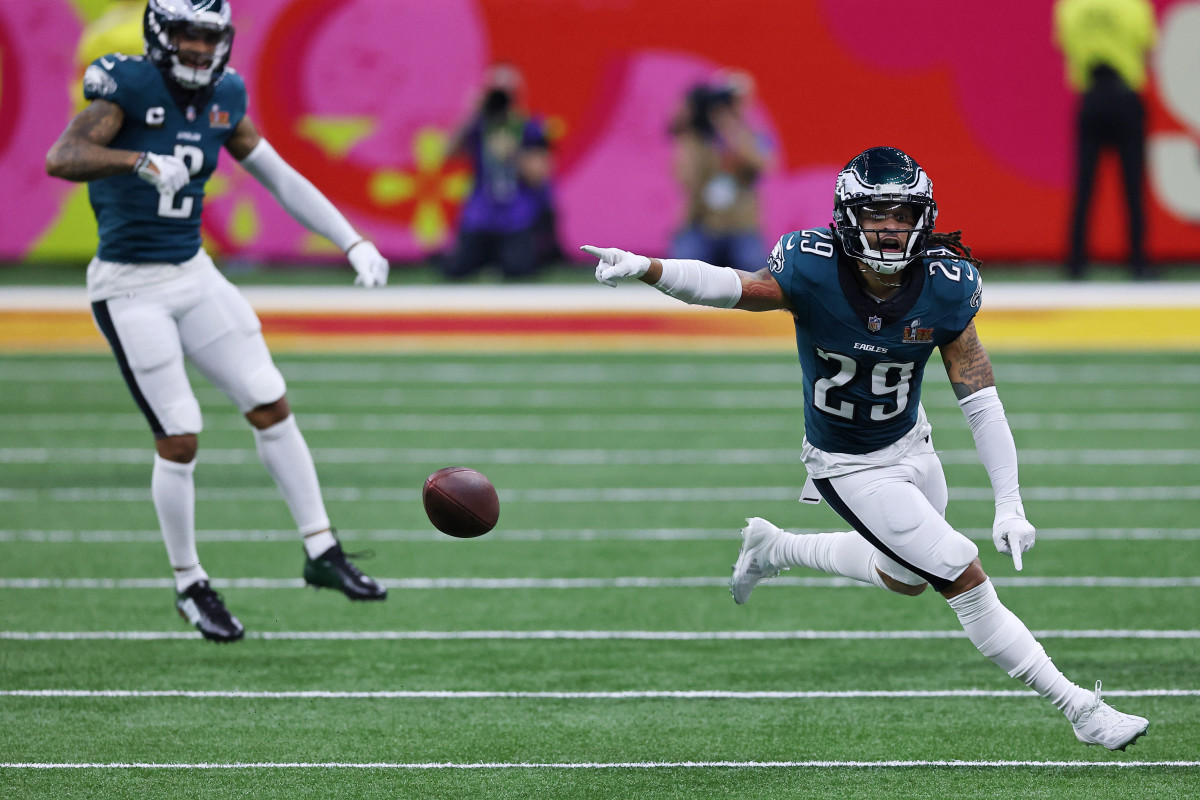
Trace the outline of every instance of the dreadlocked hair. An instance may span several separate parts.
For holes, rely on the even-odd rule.
[[[958,231],[933,233],[928,236],[928,247],[944,247],[958,254],[961,259],[969,262],[977,268],[981,266],[981,261],[971,255],[971,248],[961,241],[962,231]]]

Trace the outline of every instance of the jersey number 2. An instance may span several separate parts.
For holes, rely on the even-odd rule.
[[[884,397],[894,394],[894,399],[889,403],[870,405],[869,420],[880,422],[894,418],[903,412],[907,407],[915,362],[877,362],[870,373],[870,391],[873,396]],[[854,419],[854,403],[836,400],[837,390],[851,383],[855,378],[858,368],[857,362],[851,357],[817,348],[816,352],[821,359],[838,364],[838,372],[831,377],[818,379],[814,385],[814,406],[824,413],[847,419]],[[895,408],[887,410],[892,403]]]
[[[178,206],[175,205],[176,193],[160,193],[157,212],[159,216],[180,219],[190,218],[193,208],[193,197],[182,197]],[[182,160],[187,166],[191,176],[196,175],[202,167],[204,160],[204,152],[196,146],[176,144],[174,151],[174,155]]]

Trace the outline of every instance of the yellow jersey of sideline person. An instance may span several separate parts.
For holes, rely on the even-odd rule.
[[[1155,12],[1149,0],[1059,0],[1054,9],[1055,38],[1065,55],[1068,82],[1076,91],[1084,91],[1091,86],[1093,69],[1101,64],[1111,67],[1132,90],[1141,92],[1146,82],[1145,56],[1154,45],[1156,38]]]
[[[1082,278],[1087,267],[1088,219],[1097,168],[1102,151],[1111,150],[1119,157],[1128,219],[1128,264],[1134,278],[1152,278],[1145,256],[1144,184],[1146,131],[1145,109],[1141,94],[1147,84],[1146,57],[1156,40],[1155,14],[1149,0],[1059,0],[1054,8],[1055,37],[1065,56],[1068,83],[1079,95],[1077,116],[1074,208],[1069,236],[1068,274],[1073,280]]]

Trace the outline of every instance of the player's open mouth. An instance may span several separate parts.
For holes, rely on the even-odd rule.
[[[189,68],[202,69],[206,69],[212,66],[213,62],[212,58],[195,57],[189,56],[185,54],[181,54],[179,58],[181,64]]]

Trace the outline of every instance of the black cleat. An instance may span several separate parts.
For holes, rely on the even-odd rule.
[[[207,581],[201,580],[191,585],[177,595],[175,604],[180,616],[195,626],[205,639],[218,642],[230,642],[242,639],[244,635],[244,629],[240,622],[226,608],[220,595],[213,591]]]
[[[352,600],[384,600],[388,592],[375,581],[361,572],[347,557],[339,543],[334,545],[316,558],[306,557],[303,574],[306,583],[315,587],[325,587],[339,590]]]

